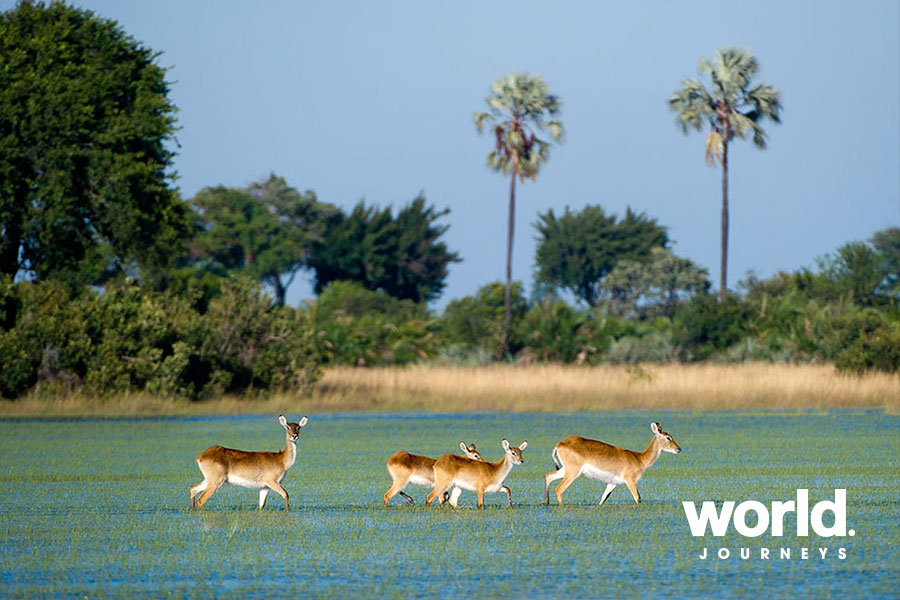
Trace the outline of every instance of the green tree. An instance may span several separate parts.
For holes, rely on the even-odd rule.
[[[315,245],[309,262],[315,273],[315,291],[320,294],[332,281],[356,281],[370,290],[381,290],[396,298],[424,302],[438,298],[445,285],[449,264],[460,261],[458,254],[449,250],[439,239],[448,229],[449,225],[437,225],[436,221],[450,213],[448,209],[438,210],[433,206],[427,206],[425,196],[421,194],[394,215],[392,208],[367,207],[360,201],[349,214],[340,213],[330,220],[323,238]]]
[[[480,350],[490,358],[499,359],[513,349],[508,347],[504,328],[505,294],[505,285],[500,282],[493,282],[478,289],[475,295],[452,300],[446,307],[441,318],[442,332],[449,343]],[[513,281],[511,292],[511,310],[514,317],[518,320],[525,316],[529,305],[523,295],[523,287],[521,282]]]
[[[607,215],[601,206],[586,206],[581,212],[571,212],[567,206],[563,215],[557,217],[551,208],[547,213],[538,215],[538,221],[535,225],[539,235],[536,253],[537,272],[536,277],[537,283],[570,290],[577,297],[593,308],[598,304],[598,285],[613,269],[619,260],[633,260],[642,261],[650,255],[651,249],[665,246],[668,242],[667,229],[642,213],[635,213],[628,208],[625,215],[620,221],[616,215]]]
[[[488,153],[487,164],[493,170],[510,175],[510,185],[507,248],[505,307],[504,325],[508,339],[511,322],[511,300],[512,254],[514,231],[516,178],[523,182],[526,176],[535,181],[539,170],[548,159],[550,142],[538,138],[535,132],[546,130],[552,142],[562,142],[565,129],[559,120],[546,120],[560,111],[560,100],[549,92],[549,88],[540,76],[520,73],[514,73],[492,81],[492,94],[485,98],[489,111],[478,111],[473,115],[477,131],[481,134],[486,123],[492,127],[496,146]]]
[[[46,4],[27,0],[0,15],[0,233],[0,273],[14,276],[21,271],[38,280],[53,278],[75,283],[96,282],[106,270],[121,271],[135,264],[148,269],[169,265],[173,252],[188,231],[185,206],[171,187],[176,108],[169,100],[164,68],[155,63],[158,55],[125,33],[116,23],[61,2]]]
[[[227,269],[243,272],[272,288],[278,305],[284,305],[286,292],[300,270],[306,267],[311,249],[324,235],[327,221],[338,213],[336,207],[318,202],[315,193],[308,190],[302,194],[287,184],[284,178],[272,174],[264,181],[253,183],[248,188],[215,187],[202,189],[191,202],[198,211],[200,232],[194,240],[191,253],[195,262],[205,259],[215,261]]]
[[[900,227],[891,227],[875,233],[869,242],[877,250],[881,257],[882,267],[885,274],[885,279],[880,291],[895,301],[900,301]]]
[[[772,86],[761,84],[753,85],[752,80],[759,68],[756,57],[744,50],[727,47],[717,52],[715,63],[700,59],[700,73],[709,75],[712,85],[707,89],[699,79],[687,79],[682,82],[682,87],[670,96],[668,102],[685,134],[691,129],[699,131],[708,123],[710,131],[706,139],[706,161],[711,165],[717,160],[722,166],[721,268],[720,275],[720,300],[727,294],[727,260],[729,219],[728,180],[728,145],[736,137],[743,139],[752,134],[753,143],[759,148],[766,149],[766,133],[758,124],[766,118],[780,124],[781,99],[779,90]]]
[[[862,306],[872,306],[883,302],[889,285],[889,261],[869,245],[862,242],[850,242],[838,248],[835,255],[828,254],[816,260],[823,280],[822,290],[827,299],[832,300],[849,295],[852,302]]]
[[[600,294],[608,298],[611,304],[610,310],[615,316],[624,317],[640,313],[648,315],[657,314],[668,317],[673,317],[680,302],[699,293],[706,293],[710,286],[707,269],[698,266],[688,259],[678,257],[669,249],[657,246],[650,249],[650,256],[644,261],[631,259],[620,260],[609,274],[600,284]]]

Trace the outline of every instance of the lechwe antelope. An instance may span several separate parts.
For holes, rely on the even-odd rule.
[[[603,504],[616,486],[624,483],[630,491],[636,503],[640,503],[641,497],[635,485],[645,470],[655,462],[662,451],[678,454],[681,450],[670,434],[663,432],[659,423],[653,422],[650,426],[654,436],[646,450],[639,452],[629,450],[598,441],[577,436],[571,436],[560,442],[554,447],[551,454],[558,470],[545,474],[545,503],[549,503],[549,486],[552,481],[562,478],[555,491],[557,501],[561,506],[563,494],[576,478],[582,475],[603,481],[607,484],[600,501],[599,505]]]
[[[408,503],[414,505],[415,501],[411,496],[402,491],[407,484],[423,486],[434,486],[434,476],[433,467],[436,459],[420,455],[411,454],[405,451],[398,451],[387,460],[387,469],[392,479],[392,483],[389,489],[384,495],[384,505],[387,506],[391,498],[398,493],[405,498]],[[474,444],[468,445],[464,442],[460,442],[460,448],[466,457],[472,460],[482,461],[482,459]],[[447,494],[442,502],[447,499]]]
[[[434,475],[435,483],[432,492],[426,497],[426,507],[450,488],[456,488],[450,499],[450,505],[456,509],[460,489],[475,491],[479,508],[483,508],[485,492],[493,492],[506,491],[510,500],[509,491],[503,484],[513,466],[523,464],[522,452],[527,446],[527,441],[523,441],[518,447],[510,446],[508,440],[502,439],[502,446],[506,455],[495,463],[475,461],[452,454],[443,455],[434,464]]]
[[[286,431],[286,443],[283,450],[276,452],[250,452],[216,446],[212,446],[199,455],[196,460],[205,480],[190,487],[191,508],[194,507],[196,494],[202,492],[195,505],[199,511],[213,494],[226,482],[235,485],[259,490],[259,509],[263,510],[269,490],[273,490],[282,496],[285,502],[285,510],[289,510],[289,497],[281,483],[287,471],[295,462],[297,454],[296,444],[301,428],[305,426],[308,420],[305,416],[295,423],[287,421],[284,415],[279,415],[279,422]]]

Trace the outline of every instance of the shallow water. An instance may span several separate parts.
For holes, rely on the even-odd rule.
[[[271,493],[265,511],[256,511],[257,492],[225,485],[201,512],[188,510],[188,487],[202,479],[193,457],[213,443],[250,450],[272,450],[284,445],[284,435],[274,416],[131,419],[2,420],[0,430],[0,597],[103,596],[283,597],[342,596],[428,597],[433,596],[585,597],[637,595],[655,597],[844,595],[895,597],[900,578],[900,418],[872,411],[736,413],[720,412],[628,412],[578,414],[358,414],[312,415],[298,442],[298,460],[284,481],[293,510],[284,513],[281,497]],[[500,459],[502,436],[516,444],[528,439],[524,465],[514,468],[507,480],[516,506],[506,509],[504,494],[488,494],[486,511],[474,510],[474,493],[464,492],[460,509],[422,507],[427,488],[408,487],[419,505],[410,508],[398,497],[385,509],[380,500],[390,481],[383,463],[397,449],[435,456],[458,449],[459,441],[474,442],[488,461]],[[811,502],[834,498],[834,488],[848,489],[848,526],[858,532],[854,538],[797,538],[793,516],[785,520],[785,537],[742,538],[731,528],[725,538],[693,538],[680,501],[791,500],[799,488],[809,488]],[[553,468],[549,453],[554,443],[573,433],[634,449],[646,448],[654,419],[676,438],[684,452],[663,455],[638,483],[644,502],[636,506],[624,485],[616,489],[603,507],[597,508],[603,484],[581,477],[566,491],[564,507],[542,506],[543,474]],[[712,556],[721,547],[730,548],[729,560],[697,558],[705,546]],[[781,547],[792,548],[791,560],[777,558]],[[750,560],[738,559],[740,547],[752,548]],[[771,548],[772,559],[759,559],[760,548]],[[818,558],[819,547],[829,548],[826,560]],[[809,547],[809,559],[800,559],[801,548]],[[838,548],[846,548],[846,559],[837,559]]]

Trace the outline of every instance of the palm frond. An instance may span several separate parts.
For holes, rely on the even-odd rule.
[[[722,137],[717,130],[713,129],[707,136],[705,146],[705,157],[707,164],[711,166],[717,161],[721,163],[723,155],[724,146]]]
[[[549,121],[546,124],[549,134],[551,138],[554,142],[559,143],[563,142],[565,138],[565,130],[561,122],[557,120]]]
[[[746,138],[752,134],[754,144],[761,148],[766,148],[766,133],[758,123],[764,118],[769,118],[780,124],[781,100],[779,90],[772,86],[761,84],[749,89],[752,80],[759,68],[758,61],[749,51],[725,46],[717,52],[713,61],[701,57],[699,63],[699,72],[710,77],[711,87],[707,88],[697,79],[683,80],[681,88],[668,98],[669,108],[677,113],[676,121],[686,134],[691,128],[700,131],[707,122],[712,128],[706,139],[706,159],[709,164],[722,160],[724,146],[732,136]],[[727,118],[727,126],[720,121]]]
[[[476,111],[473,116],[474,123],[479,134],[481,134],[483,130],[484,121],[491,122],[495,120],[495,118],[492,114],[481,111]]]
[[[747,101],[753,104],[757,120],[762,117],[767,117],[771,119],[776,123],[780,123],[781,101],[780,92],[777,87],[766,85],[759,85],[746,93]]]
[[[565,130],[559,120],[545,120],[548,115],[554,115],[559,112],[561,103],[558,97],[549,93],[549,88],[540,76],[515,72],[493,80],[491,87],[491,95],[485,98],[490,112],[476,112],[473,117],[477,131],[482,133],[485,122],[498,123],[495,128],[496,142],[495,148],[489,153],[487,161],[490,168],[507,173],[513,171],[521,177],[535,177],[540,166],[546,159],[548,142],[538,139],[534,132],[547,130],[552,141],[559,142],[563,141]]]

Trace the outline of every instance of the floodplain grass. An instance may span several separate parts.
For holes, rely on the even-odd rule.
[[[117,419],[6,419],[0,423],[0,593],[5,597],[287,597],[624,597],[796,596],[895,597],[900,577],[900,417],[875,410],[633,411],[578,413],[376,413],[312,414],[298,441],[298,460],[285,479],[293,510],[284,512],[282,499],[271,493],[265,511],[256,511],[256,491],[225,485],[200,512],[188,509],[188,487],[202,478],[193,457],[213,443],[251,450],[277,449],[285,440],[275,415]],[[474,493],[464,492],[460,509],[422,507],[427,488],[406,488],[419,504],[410,508],[399,497],[383,508],[382,497],[390,482],[384,462],[398,448],[435,456],[457,449],[459,441],[475,443],[488,461],[500,458],[502,436],[516,444],[528,439],[524,465],[514,467],[507,480],[515,505],[507,510],[504,494],[487,494],[485,511],[474,509]],[[858,533],[852,538],[795,537],[796,519],[787,517],[784,537],[742,538],[731,529],[724,538],[692,538],[681,501],[791,500],[799,488],[809,488],[811,502],[832,498],[834,488],[847,488],[847,525]],[[603,507],[597,507],[604,484],[581,477],[567,490],[564,507],[542,506],[543,474],[554,467],[549,453],[554,443],[573,433],[643,450],[651,438],[649,422],[658,420],[684,449],[680,455],[663,454],[638,483],[644,502],[636,506],[624,485],[616,489]],[[730,548],[730,559],[698,559],[703,548]],[[741,546],[752,549],[751,559],[738,559]],[[777,558],[781,547],[791,548],[791,560]],[[773,551],[770,560],[759,559],[760,547]],[[817,558],[820,547],[829,548],[826,559]],[[809,559],[799,558],[803,547],[809,548]],[[284,411],[293,420],[303,411]]]
[[[604,411],[624,409],[741,410],[770,409],[880,408],[891,414],[900,414],[900,375],[874,372],[861,376],[838,373],[832,365],[754,363],[732,364],[695,364],[587,366],[543,365],[507,365],[460,367],[429,365],[377,368],[328,368],[314,388],[303,393],[278,393],[261,396],[227,397],[198,402],[136,394],[101,399],[81,394],[37,394],[15,401],[0,401],[0,416],[112,416],[277,413],[297,407],[308,412],[384,411],[428,411],[451,412],[483,411],[548,412]]]

